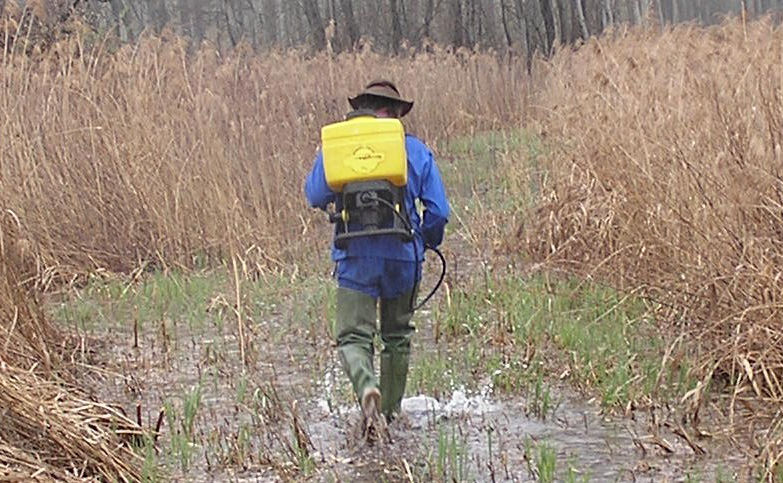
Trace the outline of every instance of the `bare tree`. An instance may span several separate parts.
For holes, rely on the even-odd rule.
[[[90,23],[97,22],[96,29],[115,31],[121,41],[134,41],[143,31],[158,31],[167,26],[188,37],[197,45],[206,39],[222,48],[231,48],[244,39],[257,48],[290,47],[308,43],[318,49],[326,48],[325,21],[333,19],[337,27],[334,46],[338,50],[357,46],[363,34],[374,36],[374,45],[396,53],[405,39],[420,47],[422,38],[430,38],[438,43],[456,46],[479,45],[504,50],[520,45],[529,58],[537,52],[549,56],[558,43],[572,43],[600,33],[611,25],[626,22],[640,24],[651,19],[667,23],[694,20],[707,24],[717,22],[726,14],[745,14],[750,18],[783,8],[782,0],[360,0],[38,0],[36,5],[49,5],[44,23],[63,21],[72,12],[88,13]],[[8,5],[7,0],[0,0],[0,9]],[[30,5],[32,0],[18,1],[23,5]]]
[[[601,3],[601,11],[602,27],[607,28],[613,25],[614,21],[611,3],[611,0],[603,0]]]
[[[450,11],[452,31],[451,44],[456,47],[463,46],[465,41],[463,19],[462,4],[462,0],[453,0],[451,3],[451,7]]]
[[[360,34],[358,25],[354,16],[353,5],[352,0],[340,0],[340,9],[346,25],[346,30],[351,48],[354,48],[358,42]]]
[[[552,9],[551,0],[539,0],[546,36],[544,46],[544,52],[546,56],[550,55],[553,48],[556,35],[554,18]]]
[[[392,30],[391,35],[391,49],[394,53],[398,53],[402,37],[402,28],[400,18],[400,14],[398,8],[398,4],[397,0],[389,0]]]
[[[317,0],[302,0],[302,5],[304,9],[304,13],[310,28],[310,32],[312,36],[314,47],[317,49],[324,49],[326,45],[326,41],[323,21],[320,12]]]
[[[233,9],[228,0],[223,0],[222,10],[220,17],[224,24],[224,30],[227,35],[232,48],[236,46],[238,42],[237,26],[236,15],[234,15]]]
[[[501,14],[501,19],[503,28],[504,38],[505,38],[507,47],[511,47],[513,44],[508,22],[507,6],[505,1],[501,0],[500,2]]]
[[[422,35],[425,37],[430,37],[430,26],[434,17],[435,12],[434,7],[434,0],[426,0],[426,4],[424,17],[424,21],[422,31]]]
[[[279,42],[279,30],[280,12],[276,0],[262,0],[259,16],[261,33],[263,37],[263,43],[270,45],[277,45]]]
[[[576,14],[577,19],[581,30],[582,39],[586,40],[590,35],[585,18],[583,5],[581,0],[573,0],[574,9]]]

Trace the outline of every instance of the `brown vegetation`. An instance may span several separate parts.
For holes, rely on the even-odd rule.
[[[37,274],[26,241],[19,239],[16,219],[7,211],[0,220],[0,323],[0,404],[3,428],[0,432],[0,478],[18,480],[41,478],[75,481],[90,477],[127,481],[138,479],[139,460],[130,449],[126,440],[132,436],[142,436],[139,427],[112,408],[91,400],[72,384],[73,378],[63,361],[66,347],[58,344],[63,340],[62,333],[45,318],[32,282]]]
[[[309,57],[300,52],[274,53],[259,57],[241,48],[225,57],[209,47],[189,53],[183,41],[167,36],[142,40],[139,45],[114,47],[98,38],[80,37],[52,44],[31,56],[19,49],[4,50],[0,67],[0,207],[3,211],[0,304],[4,368],[0,375],[0,407],[8,408],[9,430],[0,435],[0,474],[23,478],[39,470],[53,478],[71,478],[75,467],[85,476],[102,476],[111,480],[136,478],[139,465],[110,427],[138,435],[139,428],[108,406],[92,402],[66,383],[68,372],[62,366],[70,354],[57,344],[64,336],[45,319],[37,299],[38,291],[98,271],[128,272],[149,267],[193,266],[207,262],[220,263],[237,253],[255,269],[287,269],[324,254],[319,236],[313,236],[302,191],[303,177],[313,158],[320,125],[340,118],[348,109],[346,98],[372,77],[382,74],[398,81],[404,93],[418,102],[407,126],[429,140],[471,130],[499,128],[520,118],[524,101],[524,62],[504,62],[491,55],[439,51],[393,60],[370,52]]]
[[[37,369],[49,374],[59,365],[60,353],[53,344],[63,339],[58,329],[47,322],[35,297],[35,292],[29,288],[37,271],[27,241],[19,237],[17,219],[10,210],[0,215],[0,279],[0,316],[4,322],[0,330],[3,344],[0,351],[0,362],[27,369]]]
[[[540,121],[552,151],[546,156],[550,179],[546,197],[524,231],[524,249],[535,260],[546,261],[577,273],[610,281],[617,286],[641,291],[669,309],[670,323],[684,324],[692,338],[689,347],[699,359],[703,375],[723,374],[736,390],[735,395],[783,400],[783,357],[780,326],[783,309],[783,182],[781,175],[783,101],[781,57],[783,53],[783,30],[763,21],[750,23],[731,22],[708,30],[685,25],[662,33],[637,30],[593,40],[574,54],[561,51],[546,68],[544,89],[540,94]],[[675,332],[674,324],[661,329]]]
[[[272,53],[260,57],[240,48],[224,58],[208,47],[188,56],[182,41],[151,38],[108,52],[104,45],[75,40],[56,45],[36,63],[21,55],[6,55],[0,75],[0,137],[4,156],[0,171],[0,206],[13,209],[45,267],[55,267],[45,276],[66,279],[74,273],[102,268],[126,272],[147,263],[189,266],[204,258],[224,259],[229,252],[245,254],[254,264],[277,267],[289,264],[307,248],[307,211],[302,194],[303,177],[314,155],[320,126],[343,116],[348,108],[346,99],[371,78],[382,74],[398,81],[404,94],[418,101],[407,126],[428,140],[459,132],[500,127],[520,118],[524,101],[524,62],[505,62],[490,55],[440,51],[392,60],[370,52],[333,56],[322,54],[306,59],[298,52]]]
[[[0,67],[0,209],[4,210],[0,249],[0,314],[2,318],[0,407],[14,408],[15,429],[0,436],[0,466],[38,461],[42,468],[62,468],[60,457],[96,461],[92,474],[124,478],[133,473],[114,452],[119,444],[92,445],[88,431],[128,422],[107,408],[65,391],[55,371],[61,363],[60,334],[45,320],[32,289],[101,269],[128,272],[151,266],[194,266],[206,260],[220,262],[237,253],[258,269],[304,266],[324,251],[302,197],[302,183],[318,141],[318,128],[346,113],[346,97],[378,74],[394,79],[417,104],[406,126],[431,142],[455,134],[515,126],[527,116],[526,62],[487,54],[439,50],[390,58],[373,53],[306,55],[296,51],[258,56],[243,47],[224,55],[207,46],[189,54],[183,41],[168,34],[120,47],[89,36],[54,43],[34,59],[17,51],[4,51]],[[783,400],[783,359],[780,326],[783,291],[783,179],[781,173],[783,134],[783,32],[764,21],[750,24],[735,22],[707,29],[686,25],[665,31],[634,30],[592,39],[576,52],[563,50],[541,67],[532,120],[546,142],[544,196],[521,233],[519,249],[533,260],[640,292],[667,307],[662,330],[688,329],[704,378],[720,373],[731,383],[737,397]],[[50,422],[46,442],[31,448],[22,444],[42,418]],[[770,464],[781,454],[770,449]]]

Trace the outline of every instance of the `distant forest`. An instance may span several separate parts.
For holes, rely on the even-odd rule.
[[[223,50],[244,42],[259,50],[301,47],[342,52],[370,47],[383,52],[398,53],[403,49],[420,49],[429,42],[445,46],[492,49],[502,52],[549,55],[557,45],[575,43],[620,24],[697,22],[703,24],[717,23],[727,15],[742,15],[752,18],[783,9],[783,0],[34,0],[0,0],[0,10],[29,16],[51,26],[77,15],[87,19],[88,24],[98,32],[114,31],[122,41],[132,41],[144,33],[161,31],[168,28],[193,40],[196,46],[206,41]]]

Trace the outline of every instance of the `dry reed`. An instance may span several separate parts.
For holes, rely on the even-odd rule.
[[[141,459],[125,442],[132,437],[143,438],[139,426],[112,407],[83,398],[78,390],[28,372],[4,365],[0,370],[0,406],[2,410],[3,431],[0,435],[0,478],[20,480],[45,479],[80,481],[96,478],[103,481],[139,481]]]
[[[591,40],[575,53],[561,52],[545,67],[537,111],[542,131],[552,149],[547,158],[550,179],[545,198],[521,233],[524,250],[534,259],[605,280],[625,289],[638,289],[670,309],[671,323],[683,324],[692,336],[690,347],[706,374],[724,375],[739,395],[783,401],[783,335],[780,325],[783,309],[783,180],[781,173],[783,130],[783,30],[766,20],[751,23],[731,22],[710,29],[683,25],[664,32],[633,30]],[[680,330],[671,325],[661,330]]]
[[[11,211],[0,217],[0,345],[0,419],[2,426],[0,433],[0,479],[17,481],[30,479],[77,481],[93,478],[115,481],[138,481],[139,459],[127,444],[132,437],[142,438],[140,427],[110,407],[90,400],[68,382],[74,379],[63,363],[65,346],[58,343],[65,339],[58,329],[48,322],[41,308],[34,282],[38,268],[28,242],[21,236],[18,221]]]
[[[391,60],[371,52],[341,55],[272,52],[260,56],[243,47],[224,55],[206,45],[194,51],[180,38],[167,34],[124,46],[84,33],[62,40],[48,38],[45,49],[29,48],[24,22],[8,20],[4,25],[0,67],[0,207],[3,211],[0,310],[4,350],[0,352],[0,401],[8,429],[0,437],[0,476],[72,479],[87,477],[110,480],[136,479],[139,461],[121,441],[126,433],[139,434],[139,428],[107,406],[88,401],[60,379],[63,349],[54,343],[65,338],[46,321],[36,297],[40,290],[102,268],[122,273],[147,267],[192,266],[205,263],[224,263],[234,255],[242,256],[242,267],[285,269],[310,258],[309,248],[320,257],[325,253],[321,235],[330,228],[324,223],[312,223],[302,193],[303,179],[315,153],[320,125],[342,118],[348,108],[346,98],[373,77],[391,77],[417,105],[405,126],[431,142],[459,133],[496,128],[520,119],[524,102],[524,64],[516,60],[502,61],[492,55],[436,49]]]
[[[11,211],[0,214],[0,321],[0,361],[31,370],[42,370],[49,375],[59,364],[60,354],[56,347],[52,347],[52,342],[64,340],[57,329],[47,322],[36,299],[35,291],[32,287],[32,279],[36,276],[37,268],[31,252],[30,243],[20,235],[18,220]]]
[[[207,261],[227,262],[230,253],[239,253],[254,266],[281,268],[310,257],[310,248],[323,254],[322,236],[329,229],[321,219],[313,223],[302,192],[303,180],[317,148],[320,125],[342,118],[349,108],[346,99],[373,77],[387,77],[397,81],[404,95],[417,101],[405,126],[430,142],[459,133],[500,127],[521,117],[525,100],[525,62],[466,51],[452,52],[436,48],[392,59],[370,52],[310,56],[298,51],[257,54],[243,47],[222,55],[207,45],[191,53],[183,40],[169,34],[123,46],[84,34],[51,45],[46,53],[32,56],[6,51],[0,63],[0,205],[14,210],[35,245],[48,279],[68,280],[73,274],[102,268],[128,272],[148,262],[158,266],[190,266]]]

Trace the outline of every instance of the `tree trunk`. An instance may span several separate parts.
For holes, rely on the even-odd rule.
[[[631,22],[637,25],[641,24],[642,20],[641,11],[640,7],[639,0],[631,0]]]
[[[424,18],[421,30],[419,37],[430,38],[430,28],[432,21],[434,17],[434,0],[426,0]]]
[[[131,28],[129,24],[129,15],[123,0],[111,0],[110,5],[116,21],[118,30],[118,35],[121,42],[128,42],[131,37]]]
[[[391,42],[391,51],[397,54],[399,50],[402,35],[402,31],[398,7],[397,0],[389,0],[390,8],[392,29]]]
[[[613,25],[614,21],[612,7],[609,0],[603,0],[601,5],[602,23],[604,29],[605,29]]]
[[[540,5],[543,18],[546,36],[546,41],[544,47],[544,54],[548,57],[551,55],[554,43],[556,33],[555,30],[555,25],[554,18],[551,6],[551,0],[540,0]]]
[[[350,44],[352,49],[355,48],[359,40],[360,33],[354,14],[352,0],[341,0],[340,5],[341,11],[346,23],[346,28]]]
[[[500,4],[501,10],[501,18],[504,34],[506,41],[507,47],[511,48],[512,44],[512,40],[508,25],[506,6],[505,1],[501,0]]]
[[[568,6],[568,0],[554,0],[557,6],[560,29],[560,37],[562,42],[570,44],[575,40],[572,27],[573,21],[571,14],[570,16],[571,10]]]
[[[223,5],[223,15],[226,26],[226,31],[228,35],[231,47],[234,48],[237,44],[237,37],[234,30],[235,30],[232,19],[231,10],[228,0],[224,0]]]
[[[563,33],[561,28],[561,21],[559,13],[557,6],[557,0],[550,0],[550,10],[552,11],[553,21],[555,33],[555,39],[552,47],[559,45],[563,43]]]
[[[261,34],[269,45],[277,45],[280,40],[279,37],[279,23],[280,19],[279,12],[277,7],[276,0],[265,0],[262,3],[259,15],[261,18]]]
[[[475,10],[476,0],[474,0],[466,3],[465,7],[469,10],[463,13],[465,14],[465,20],[463,23],[464,30],[463,37],[463,43],[470,46],[474,44],[475,34]]]
[[[313,43],[315,48],[320,50],[325,48],[326,42],[324,27],[322,19],[317,2],[317,0],[304,0],[303,2],[304,12],[313,37]]]
[[[574,8],[581,31],[582,39],[586,41],[589,37],[589,32],[585,18],[583,5],[582,4],[582,0],[573,0]]]
[[[524,8],[524,0],[515,0],[515,15],[520,29],[522,33],[521,37],[523,42],[523,50],[525,54],[526,68],[528,74],[532,74],[532,62],[536,47],[532,34],[532,28],[529,10]]]
[[[452,42],[451,42],[454,47],[460,47],[464,45],[464,28],[462,16],[462,9],[461,0],[454,0],[451,5]]]
[[[655,0],[655,4],[661,26],[665,26],[666,20],[663,9],[662,2],[661,0]]]
[[[531,32],[532,30],[531,20],[528,15],[524,15],[523,27],[524,29],[525,49],[527,54],[526,57],[526,61],[527,73],[530,75],[532,72],[532,66],[533,56],[536,49],[536,46],[533,40]],[[521,0],[517,2],[521,4]]]
[[[152,9],[153,23],[156,31],[159,32],[170,22],[170,17],[167,9],[165,0],[155,0],[151,8]],[[2,11],[2,7],[0,4],[0,12]]]
[[[410,25],[408,17],[408,11],[405,0],[400,0],[400,15],[399,15],[401,26],[402,38],[410,40]]]

